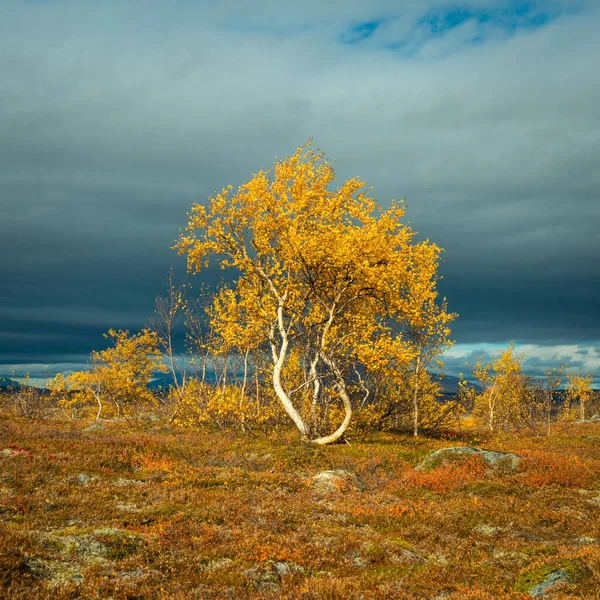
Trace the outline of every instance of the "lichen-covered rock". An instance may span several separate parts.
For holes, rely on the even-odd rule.
[[[321,472],[311,477],[309,481],[313,488],[319,491],[326,492],[339,491],[350,486],[352,481],[352,475],[346,471],[338,469],[339,470],[329,470]]]
[[[116,504],[115,507],[117,510],[125,512],[135,512],[139,510],[138,506],[134,504],[126,503],[122,503],[124,504]]]
[[[119,478],[113,482],[114,487],[115,486],[121,487],[130,486],[137,486],[146,485],[147,483],[146,481],[138,480],[127,479],[123,478]]]
[[[85,430],[82,431],[89,432],[100,432],[105,431],[105,427],[101,424],[99,423],[95,423],[91,425],[83,429]]]
[[[428,456],[422,463],[414,468],[417,470],[429,470],[468,457],[478,456],[487,464],[488,468],[495,470],[516,470],[522,461],[521,457],[511,453],[484,450],[480,448],[472,447],[452,447],[440,449]]]
[[[268,561],[268,562],[254,565],[244,571],[244,574],[253,581],[256,588],[261,590],[270,592],[277,591],[282,580],[293,575],[304,573],[304,568],[296,563],[290,561],[286,562],[280,561]]]
[[[528,590],[528,594],[533,598],[544,598],[546,590],[547,591],[559,583],[565,582],[569,582],[570,580],[569,574],[564,570],[559,568],[547,574],[541,582],[535,585]]]
[[[227,569],[235,562],[231,558],[225,557],[218,559],[212,560],[204,567],[206,571],[212,572],[223,569]]]
[[[498,535],[501,531],[500,527],[493,526],[486,524],[480,524],[474,528],[474,532],[475,532],[488,537],[494,537]]]
[[[581,563],[576,559],[575,561],[564,561],[558,564],[548,566],[525,573],[518,579],[515,585],[515,590],[526,593],[533,598],[547,598],[546,593],[559,584],[571,584],[577,581],[581,572]]]
[[[137,579],[143,577],[145,574],[143,570],[139,569],[131,569],[133,570],[122,571],[116,572],[116,576],[123,579]]]
[[[45,537],[48,545],[59,550],[61,554],[65,556],[74,555],[85,561],[100,561],[104,560],[108,553],[106,545],[96,539],[93,535],[87,534],[78,535],[58,534],[47,534]]]
[[[80,473],[76,476],[76,480],[79,485],[86,485],[93,482],[98,480],[98,478],[94,476],[89,475],[85,473]]]

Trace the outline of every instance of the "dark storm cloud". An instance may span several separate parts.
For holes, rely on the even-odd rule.
[[[314,136],[314,144],[335,159],[339,179],[361,174],[381,202],[406,197],[408,218],[417,230],[446,249],[441,289],[460,316],[453,330],[456,341],[466,345],[484,342],[566,346],[600,341],[599,293],[600,145],[599,15],[593,3],[466,1],[455,15],[443,1],[375,2],[199,2],[152,2],[4,2],[0,14],[0,362],[7,364],[80,360],[102,344],[101,333],[110,327],[139,328],[146,322],[172,262],[181,265],[171,247],[193,201],[201,201],[228,183],[236,185]]]

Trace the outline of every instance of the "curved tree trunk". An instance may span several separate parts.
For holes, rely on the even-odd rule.
[[[282,296],[277,293],[271,281],[266,279],[278,298],[277,319],[272,325],[269,337],[273,360],[273,381],[274,389],[286,412],[293,421],[304,439],[309,440],[309,428],[300,414],[294,406],[289,396],[282,385],[281,374],[288,353],[289,345],[288,330],[284,323],[284,309],[287,293]],[[345,417],[339,428],[330,435],[308,441],[321,445],[332,443],[339,440],[348,427],[352,417],[352,405],[346,389],[344,378],[338,366],[332,358],[328,357],[324,351],[326,335],[333,321],[336,305],[334,304],[330,310],[329,319],[322,331],[320,349],[315,360],[311,365],[311,373],[316,371],[316,366],[319,356],[330,369],[336,378],[336,387],[344,406]],[[320,389],[320,383],[316,383],[314,391],[313,402],[316,402]],[[281,343],[279,348],[275,340],[275,333],[276,329],[280,335]]]
[[[282,404],[285,410],[297,427],[304,438],[308,438],[308,427],[294,406],[291,400],[283,387],[281,380],[281,372],[287,356],[289,342],[286,332],[280,326],[280,333],[282,338],[281,347],[277,349],[272,332],[270,339],[271,346],[274,364],[273,371],[273,384],[275,392]],[[281,319],[282,308],[277,312]]]
[[[334,360],[329,357],[323,352],[321,356],[326,365],[330,367],[336,379],[336,387],[344,406],[345,414],[344,420],[337,430],[330,435],[311,440],[311,443],[322,445],[333,443],[340,439],[350,424],[353,412],[351,402],[348,394],[343,376]]]
[[[96,415],[95,420],[98,420],[100,418],[103,408],[102,402],[101,401],[100,394],[95,391],[92,388],[92,393],[98,405],[98,410]]]
[[[345,416],[344,420],[338,429],[333,433],[328,436],[326,436],[311,440],[311,443],[322,445],[333,443],[340,439],[350,424],[353,412],[349,398],[345,390],[338,390],[344,405],[345,412]]]

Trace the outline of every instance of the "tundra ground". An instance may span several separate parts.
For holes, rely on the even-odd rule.
[[[278,432],[267,438],[210,431],[177,432],[158,422],[132,426],[123,422],[28,421],[5,417],[0,422],[0,597],[22,599],[133,598],[303,598],[307,599],[386,598],[488,599],[529,598],[532,589],[555,572],[567,579],[545,591],[548,598],[600,598],[600,428],[600,424],[573,425],[548,437],[515,434],[491,436],[471,430],[432,439],[386,434],[349,437],[349,443],[323,447],[301,443],[293,432]],[[436,449],[465,445],[512,452],[524,458],[518,470],[491,471],[476,458],[415,472],[414,467]]]

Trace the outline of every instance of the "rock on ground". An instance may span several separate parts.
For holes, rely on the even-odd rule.
[[[474,447],[451,447],[441,449],[431,454],[419,465],[415,468],[416,470],[431,469],[444,465],[464,457],[477,456],[482,458],[490,469],[495,469],[516,470],[522,461],[521,457],[514,454],[509,453],[485,450]]]
[[[539,583],[528,590],[528,594],[533,598],[546,598],[545,592],[549,590],[557,584],[564,582],[569,582],[570,580],[569,574],[563,569],[559,568],[551,572]]]
[[[77,483],[80,485],[86,485],[93,482],[98,480],[98,478],[94,476],[91,476],[85,473],[79,473],[77,476]]]
[[[95,423],[85,428],[84,429],[85,432],[101,432],[105,431],[105,427],[101,424],[99,423]]]
[[[319,491],[338,491],[348,486],[351,482],[352,476],[349,472],[337,469],[339,470],[329,470],[321,472],[311,477],[309,481],[313,487]]]
[[[304,573],[303,567],[292,562],[278,562],[270,561],[265,564],[256,564],[246,570],[244,574],[254,582],[254,586],[261,591],[272,592],[276,592],[279,588],[279,584],[283,579],[292,575]]]

